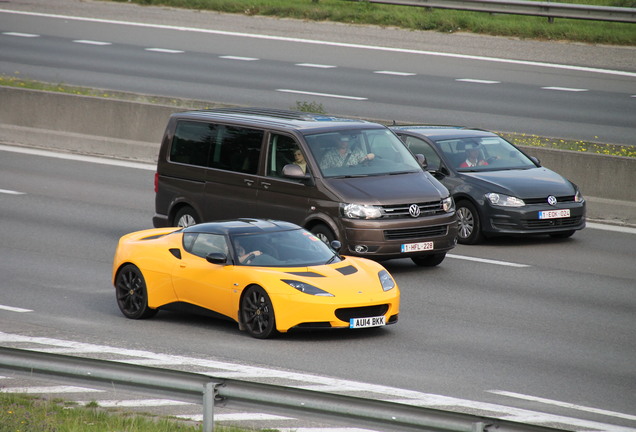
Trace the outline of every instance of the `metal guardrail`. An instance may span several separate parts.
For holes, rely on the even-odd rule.
[[[373,3],[446,9],[493,13],[539,16],[548,17],[551,21],[555,18],[583,19],[590,20],[636,23],[636,8],[618,7],[590,5],[536,1],[510,0],[350,0]]]
[[[499,419],[390,402],[334,394],[275,385],[212,377],[208,375],[136,365],[119,362],[48,353],[4,347],[0,347],[0,368],[24,371],[41,374],[72,378],[81,382],[98,382],[122,385],[139,389],[165,391],[177,394],[202,397],[203,409],[203,432],[214,432],[214,402],[227,401],[246,402],[260,406],[284,408],[291,412],[320,414],[350,419],[359,419],[374,422],[378,427],[393,430],[397,427],[410,427],[443,432],[487,432],[491,429],[500,432],[555,432],[564,430],[547,427],[526,424]]]

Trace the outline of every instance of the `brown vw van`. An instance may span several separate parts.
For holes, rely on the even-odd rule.
[[[455,246],[457,234],[455,207],[447,189],[422,168],[426,160],[420,155],[416,158],[392,131],[382,125],[370,122],[301,112],[255,108],[230,108],[176,113],[170,117],[159,153],[156,177],[156,211],[153,221],[155,227],[185,226],[206,221],[245,217],[286,220],[303,226],[325,242],[337,240],[342,244],[341,253],[379,260],[394,258],[410,258],[418,265],[433,266],[442,262],[448,250]]]

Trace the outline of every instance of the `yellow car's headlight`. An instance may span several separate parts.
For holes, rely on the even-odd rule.
[[[381,270],[378,274],[382,287],[384,291],[388,291],[392,289],[396,286],[395,282],[389,273],[385,270]]]
[[[312,295],[321,296],[333,297],[333,295],[317,287],[307,283],[299,281],[291,280],[281,280],[301,292]]]

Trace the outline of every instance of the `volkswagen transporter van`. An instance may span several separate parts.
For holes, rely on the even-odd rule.
[[[325,242],[339,241],[342,246],[341,253],[374,259],[411,258],[417,265],[432,266],[442,263],[447,251],[456,245],[457,223],[454,204],[447,189],[423,168],[425,160],[422,155],[414,156],[391,130],[377,123],[300,112],[254,108],[226,108],[176,113],[170,117],[159,152],[155,183],[156,195],[156,211],[153,221],[155,227],[186,226],[206,221],[246,217],[280,219],[301,225]]]

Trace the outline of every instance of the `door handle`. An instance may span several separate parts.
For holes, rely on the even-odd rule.
[[[269,189],[269,188],[271,185],[271,183],[265,182],[261,182],[261,186],[262,185],[264,189]]]
[[[254,180],[250,179],[243,179],[244,183],[248,186],[252,186],[254,182]]]

